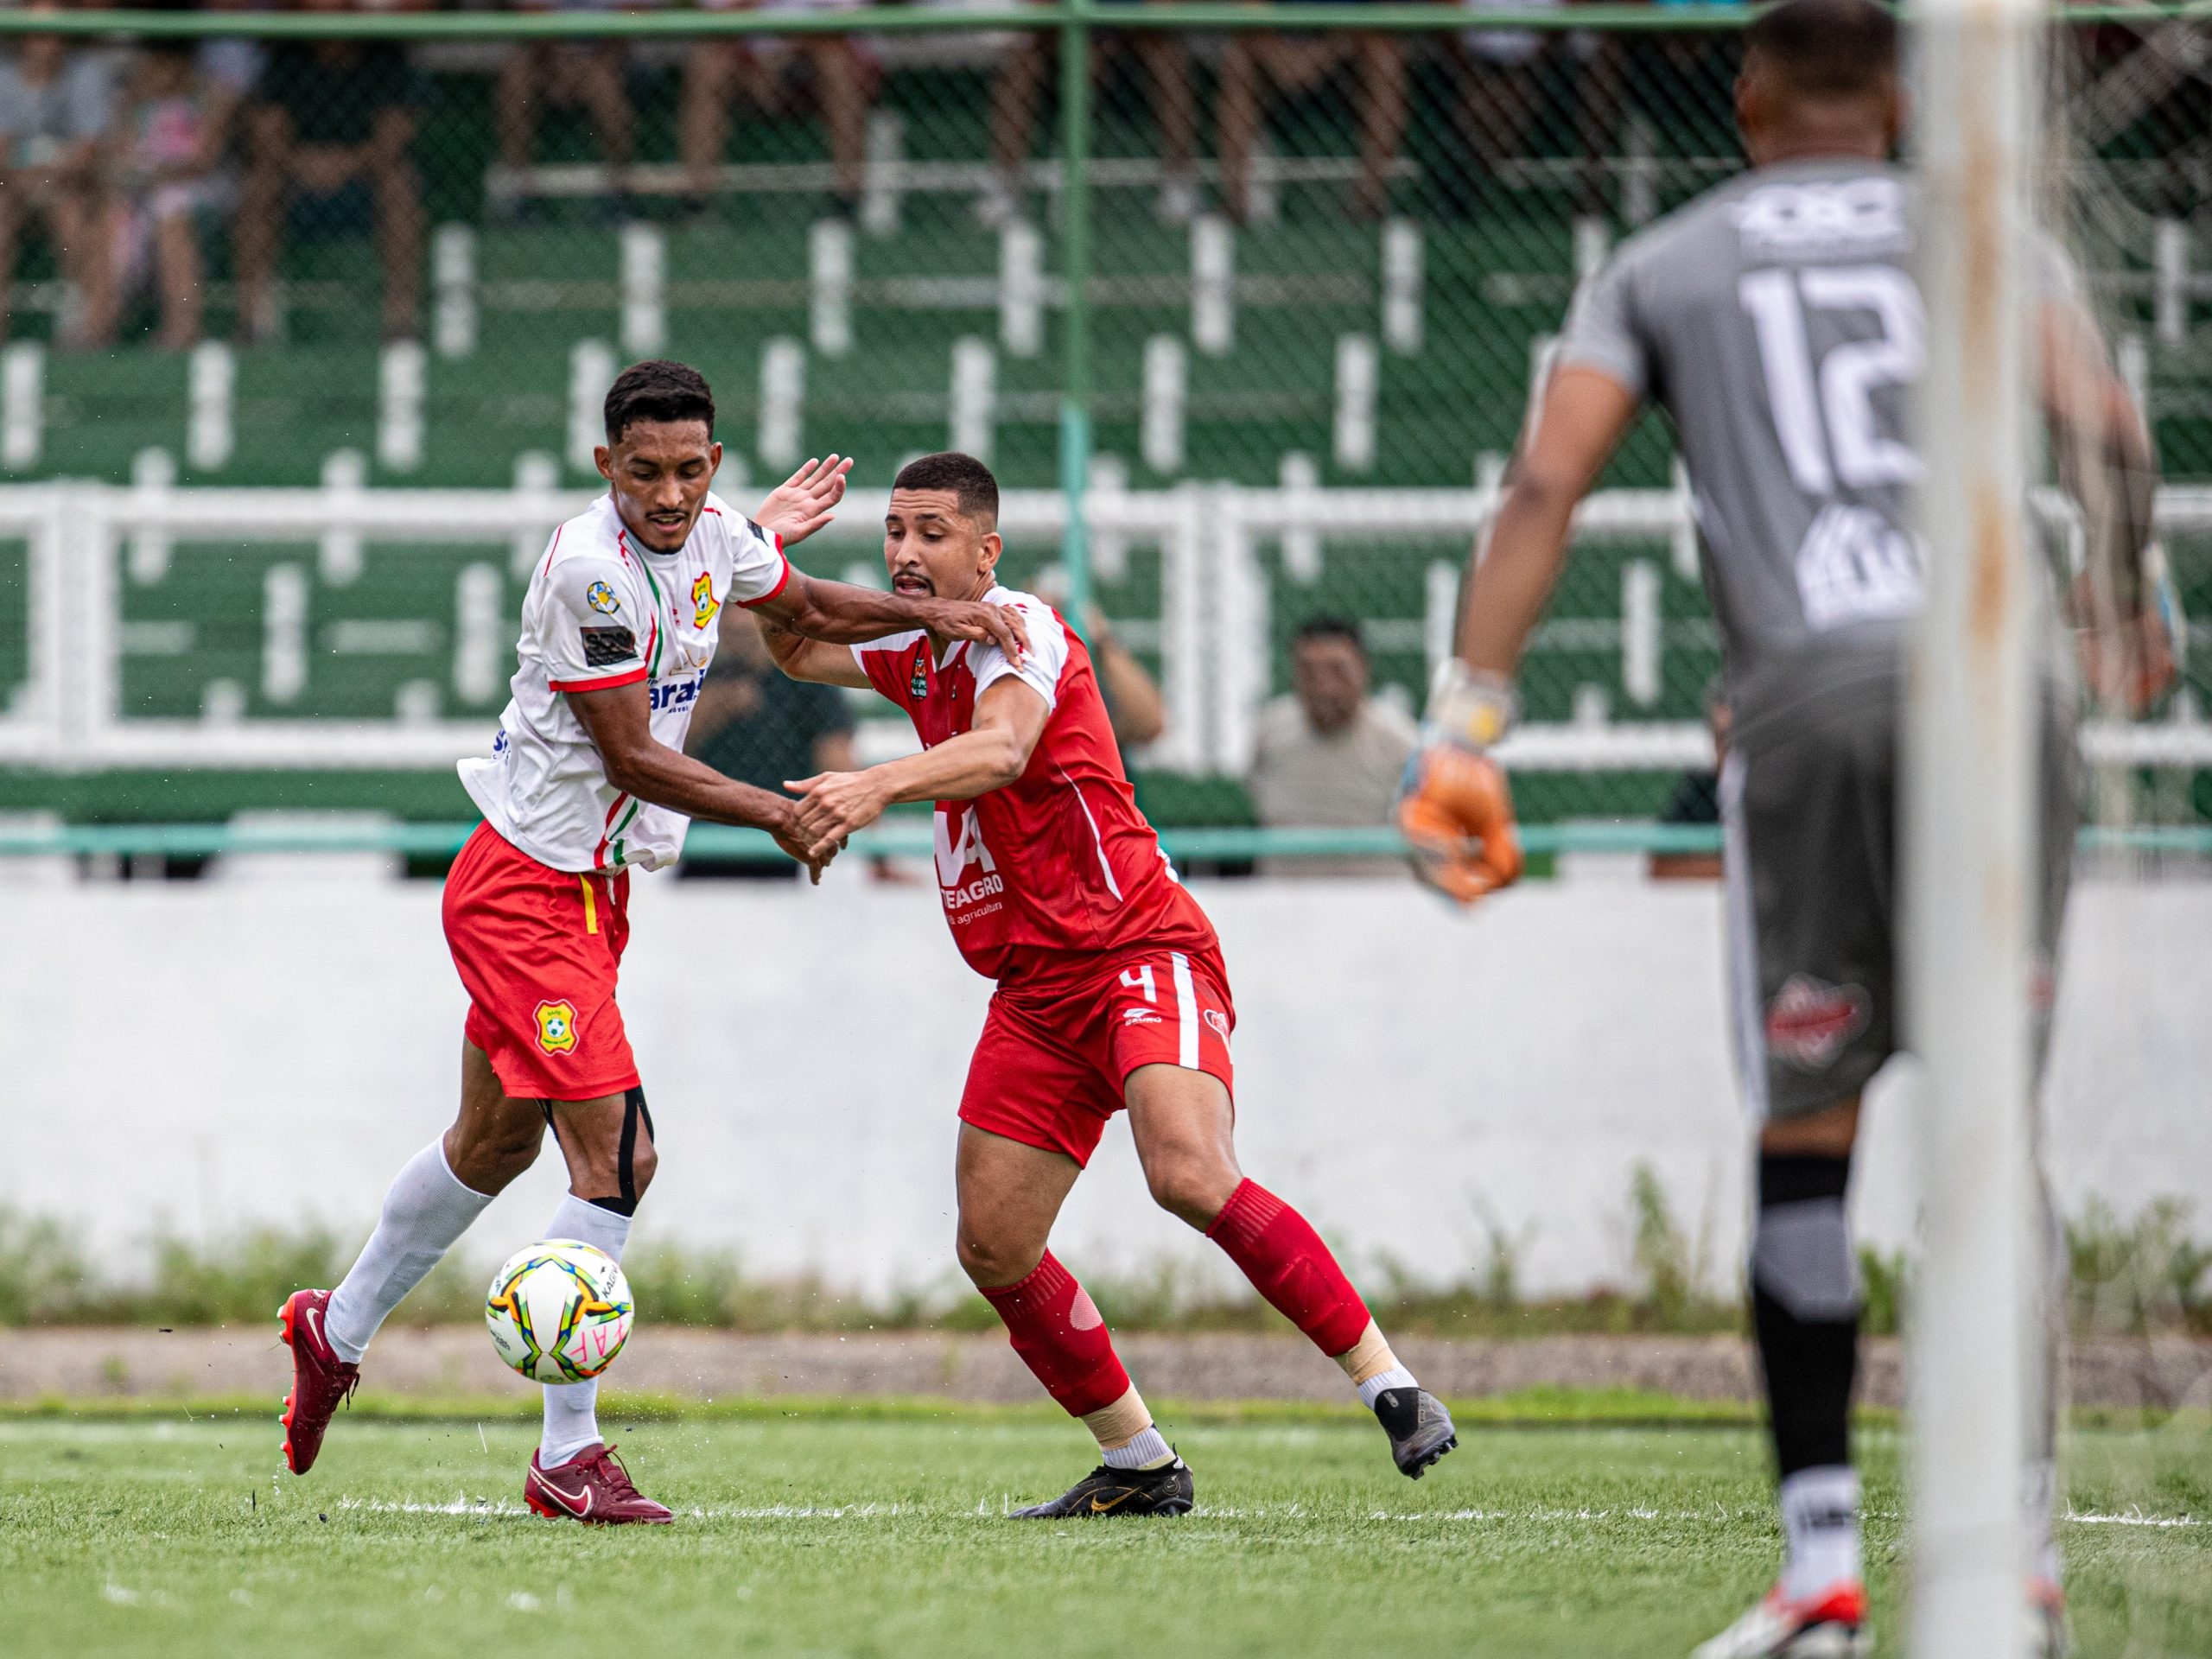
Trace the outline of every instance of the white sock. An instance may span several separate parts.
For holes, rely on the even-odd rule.
[[[1363,1406],[1371,1410],[1382,1393],[1393,1389],[1413,1389],[1418,1386],[1414,1375],[1401,1364],[1378,1373],[1357,1385],[1357,1394]]]
[[[1103,1458],[1106,1466],[1117,1469],[1132,1470],[1146,1469],[1166,1463],[1173,1458],[1173,1452],[1154,1425],[1148,1425],[1125,1445],[1103,1450]]]
[[[571,1384],[543,1385],[543,1419],[539,1459],[541,1466],[550,1468],[565,1462],[601,1438],[594,1418],[599,1381],[595,1378]],[[570,1194],[564,1197],[543,1234],[547,1239],[572,1239],[594,1246],[619,1263],[632,1224],[630,1218]]]
[[[1809,1597],[1840,1580],[1858,1580],[1863,1575],[1859,1516],[1860,1483],[1856,1470],[1846,1465],[1802,1469],[1781,1481],[1779,1498],[1786,1539],[1786,1554],[1781,1585],[1784,1596],[1793,1599]]]
[[[324,1334],[341,1358],[357,1364],[377,1330],[405,1295],[431,1271],[492,1200],[466,1186],[452,1173],[439,1141],[432,1143],[404,1166],[388,1192],[377,1228],[330,1300],[325,1317]]]

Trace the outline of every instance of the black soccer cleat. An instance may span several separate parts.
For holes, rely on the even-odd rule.
[[[1440,1401],[1423,1389],[1399,1388],[1383,1390],[1376,1400],[1373,1410],[1389,1439],[1393,1458],[1400,1471],[1411,1478],[1420,1479],[1427,1468],[1457,1446],[1456,1430],[1447,1409]]]
[[[1195,1504],[1191,1469],[1178,1458],[1169,1464],[1150,1470],[1123,1470],[1102,1465],[1058,1498],[1014,1511],[1011,1518],[1054,1519],[1118,1516],[1178,1516],[1190,1513]]]

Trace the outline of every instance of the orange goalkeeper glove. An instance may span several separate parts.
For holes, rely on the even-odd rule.
[[[1465,906],[1518,879],[1524,865],[1505,775],[1492,760],[1449,741],[1438,741],[1414,752],[1402,781],[1396,814],[1398,824],[1409,846],[1409,861],[1417,877]]]

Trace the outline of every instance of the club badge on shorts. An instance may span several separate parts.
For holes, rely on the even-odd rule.
[[[548,1054],[570,1053],[576,1048],[578,1039],[575,1024],[575,1012],[571,1002],[564,1001],[539,1002],[535,1010],[538,1046]]]
[[[1854,985],[1837,986],[1802,973],[1786,981],[1767,1009],[1764,1023],[1766,1045],[1773,1058],[1805,1071],[1819,1071],[1832,1063],[1850,1040],[1865,1029],[1870,1014],[1870,1000],[1865,989]]]

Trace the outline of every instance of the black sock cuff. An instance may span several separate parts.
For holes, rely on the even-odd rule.
[[[590,1198],[585,1200],[588,1204],[626,1217],[634,1217],[639,1200],[634,1197],[607,1196]]]
[[[1844,1198],[1847,1191],[1852,1159],[1823,1155],[1761,1154],[1758,1162],[1758,1201],[1761,1208],[1824,1198]]]

